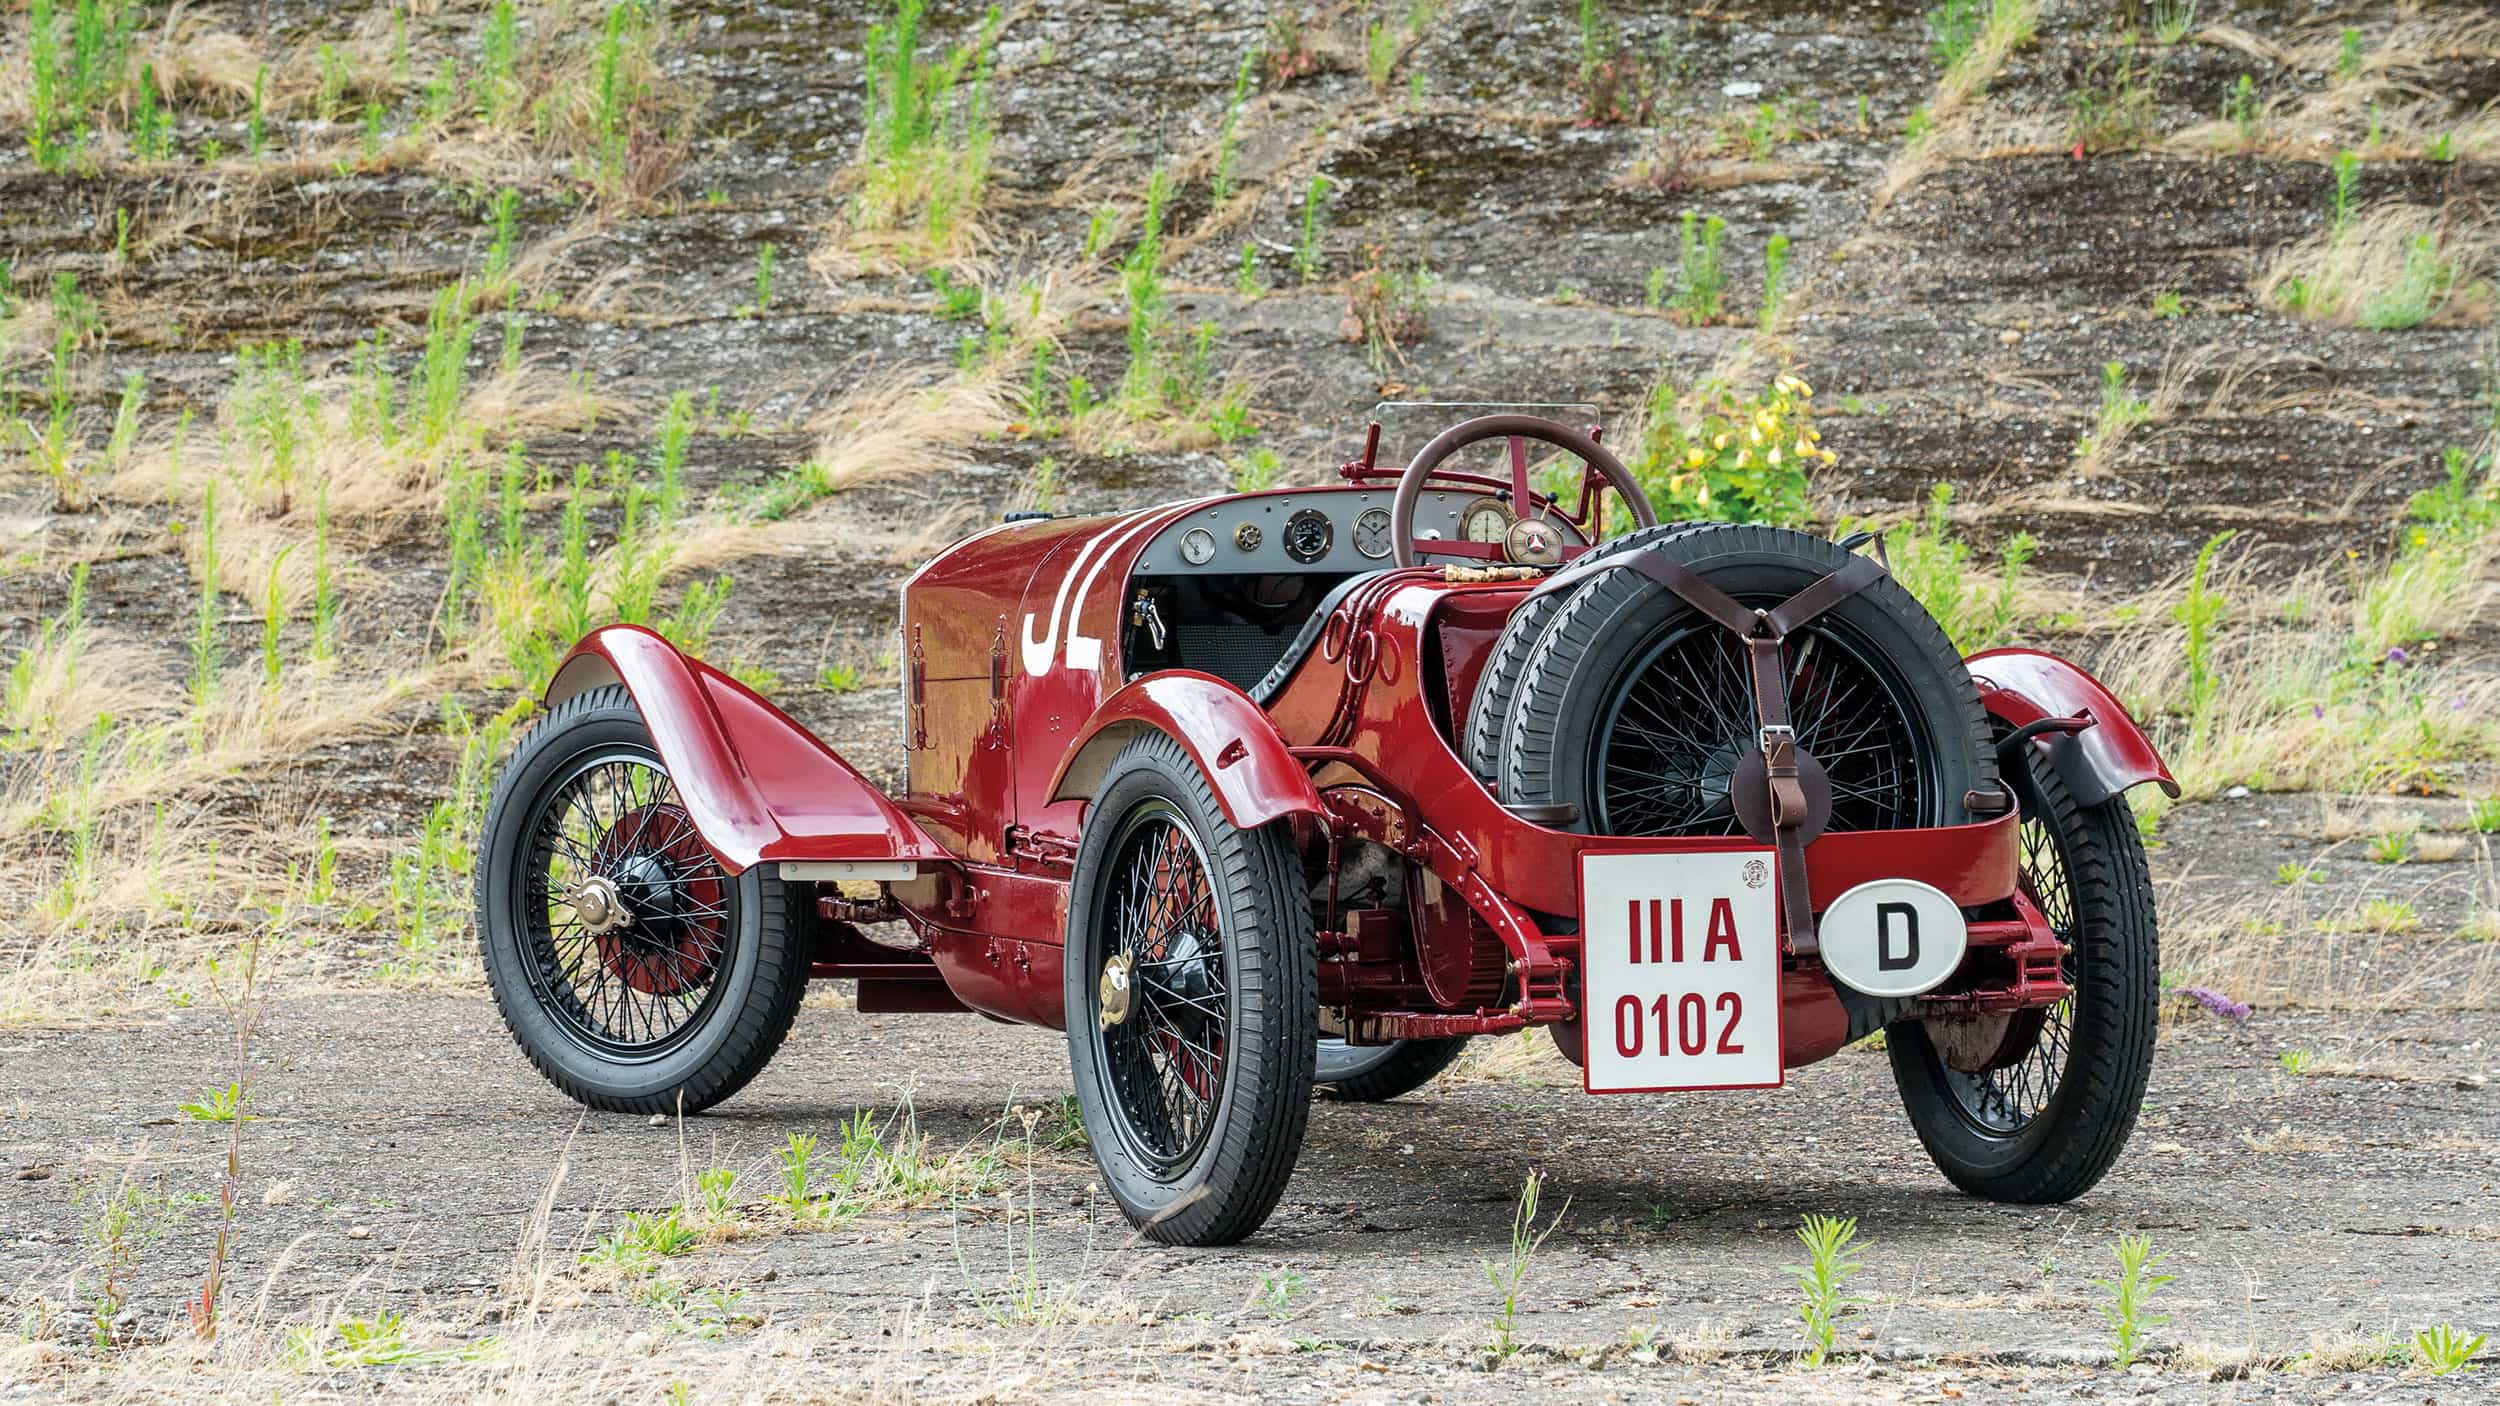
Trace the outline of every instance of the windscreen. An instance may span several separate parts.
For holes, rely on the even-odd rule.
[[[1392,471],[1404,468],[1432,438],[1463,421],[1489,414],[1512,413],[1536,415],[1584,432],[1602,424],[1602,412],[1590,403],[1509,403],[1389,401],[1376,404],[1371,417],[1382,427],[1375,465]],[[1507,478],[1509,470],[1505,442],[1497,438],[1461,449],[1444,466]],[[1527,447],[1531,464],[1576,460],[1551,446],[1532,443]]]

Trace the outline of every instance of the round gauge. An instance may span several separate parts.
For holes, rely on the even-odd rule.
[[[1371,508],[1362,513],[1355,522],[1352,537],[1355,550],[1365,558],[1376,560],[1387,558],[1392,550],[1390,513],[1383,508]]]
[[[1511,562],[1524,565],[1552,565],[1560,561],[1563,539],[1560,530],[1552,523],[1539,519],[1522,519],[1511,526],[1505,541],[1506,554]]]
[[[1255,524],[1244,522],[1237,527],[1233,536],[1235,546],[1240,550],[1246,552],[1256,550],[1263,540],[1262,530]]]
[[[1333,524],[1324,513],[1314,508],[1305,508],[1293,514],[1283,528],[1282,542],[1287,555],[1297,562],[1309,565],[1327,554],[1333,542]]]
[[[1470,503],[1462,510],[1459,535],[1461,540],[1480,543],[1504,543],[1515,520],[1509,507],[1497,499],[1482,498]]]
[[[1179,545],[1180,554],[1185,562],[1193,566],[1203,566],[1213,558],[1218,547],[1213,534],[1203,527],[1190,529],[1183,537]]]

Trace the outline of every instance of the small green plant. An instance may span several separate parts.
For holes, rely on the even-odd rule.
[[[1282,464],[1278,455],[1267,448],[1251,448],[1233,467],[1231,476],[1232,490],[1237,493],[1259,492],[1274,486],[1282,472]]]
[[[856,662],[838,661],[824,664],[819,671],[818,683],[824,690],[837,694],[848,694],[856,691],[863,685],[862,668]]]
[[[2411,832],[2393,831],[2372,836],[2368,846],[2369,857],[2373,863],[2384,865],[2402,864],[2411,857],[2412,837]]]
[[[2334,73],[2339,82],[2352,82],[2361,76],[2365,62],[2364,36],[2360,28],[2347,26],[2341,31]]]
[[[2332,162],[2333,185],[2330,230],[2332,234],[2340,236],[2349,230],[2355,211],[2355,194],[2359,171],[2359,159],[2356,153],[2346,150],[2337,153]]]
[[[2184,317],[2185,307],[2182,295],[2174,291],[2161,291],[2154,294],[2151,305],[2152,314],[2156,319],[2173,320]]]
[[[627,1278],[642,1278],[656,1271],[661,1260],[679,1255],[693,1249],[698,1239],[696,1231],[686,1224],[679,1210],[672,1208],[658,1213],[629,1213],[624,1224],[601,1239],[580,1260],[584,1268],[609,1267]]]
[[[1233,168],[1237,155],[1240,117],[1244,104],[1256,81],[1259,50],[1255,48],[1244,54],[1238,65],[1235,80],[1219,132],[1217,157],[1210,181],[1210,204],[1220,207],[1230,200],[1235,191]]]
[[[2434,1376],[2447,1376],[2467,1366],[2487,1340],[2487,1335],[2477,1334],[2468,1337],[2464,1331],[2444,1322],[2416,1332],[2411,1343],[2415,1361]]]
[[[1992,647],[2014,637],[2024,575],[2038,548],[2030,533],[2018,533],[2006,542],[1993,580],[1987,579],[1973,562],[1971,548],[1954,533],[1949,516],[1953,485],[1941,482],[1931,489],[1926,515],[1887,536],[1887,553],[1892,573],[1966,653]]]
[[[2396,900],[2372,899],[2364,902],[2356,909],[2352,925],[2360,931],[2389,935],[2399,935],[2418,931],[2422,924],[2417,911],[2411,904]]]
[[[2482,797],[2472,802],[2467,819],[2468,828],[2475,833],[2487,835],[2500,834],[2500,795]]]
[[[2294,887],[2324,883],[2324,872],[2318,866],[2291,861],[2285,861],[2277,865],[2273,882],[2279,886]]]
[[[2258,143],[2262,110],[2253,76],[2243,73],[2225,94],[2223,120],[2231,125],[2237,145],[2242,151],[2254,149]]]
[[[1760,324],[1765,333],[1776,330],[1785,298],[1784,284],[1790,248],[1790,239],[1784,234],[1775,233],[1769,237],[1765,252],[1765,271]]]
[[[1558,1211],[1540,1232],[1535,1226],[1542,1175],[1532,1170],[1524,1181],[1511,1229],[1509,1254],[1504,1260],[1484,1262],[1481,1270],[1500,1298],[1492,1322],[1490,1353],[1497,1365],[1517,1354],[1516,1327],[1525,1287],[1536,1254],[1559,1224],[1562,1212]]]
[[[1704,221],[1695,211],[1684,212],[1681,223],[1681,253],[1676,292],[1671,305],[1671,316],[1688,326],[1702,326],[1718,322],[1722,316],[1725,281],[1722,252],[1726,221],[1715,214]]]
[[[195,1121],[229,1123],[245,1116],[244,1109],[248,1094],[242,1084],[238,1082],[204,1091],[196,1100],[179,1104],[179,1111]]]
[[[2173,619],[2183,627],[2185,656],[2188,670],[2188,707],[2191,731],[2190,752],[2202,751],[2220,695],[2221,679],[2213,657],[2214,628],[2227,612],[2227,598],[2209,586],[2214,560],[2221,547],[2237,534],[2227,531],[2211,537],[2200,550],[2193,565],[2186,594],[2172,609]]]
[[[132,1180],[125,1171],[108,1181],[82,1183],[75,1197],[82,1212],[81,1232],[87,1248],[88,1262],[72,1280],[72,1294],[84,1301],[93,1345],[107,1352],[123,1345],[124,1315],[136,1274],[149,1248],[178,1219],[179,1205]]]
[[[1314,173],[1305,189],[1299,239],[1294,253],[1294,267],[1300,283],[1308,284],[1317,278],[1325,257],[1321,242],[1328,199],[1334,184],[1325,174]]]
[[[1856,1241],[1856,1219],[1809,1214],[1795,1234],[1808,1250],[1810,1264],[1789,1267],[1801,1290],[1800,1314],[1809,1343],[1804,1365],[1821,1368],[1833,1349],[1836,1320],[1843,1311],[1865,1300],[1845,1293],[1848,1281],[1863,1270],[1863,1263],[1854,1257],[1873,1243]]]
[[[754,278],[754,299],[750,307],[751,312],[759,315],[770,311],[773,303],[778,247],[773,241],[765,241],[758,245]]]
[[[2122,362],[2113,360],[2103,364],[2101,381],[2101,398],[2093,426],[2078,442],[2074,457],[2080,464],[2102,464],[2131,429],[2148,421],[2153,413],[2150,403],[2135,394],[2127,369]]]
[[[2150,1310],[2149,1303],[2155,1291],[2174,1281],[2176,1276],[2154,1273],[2165,1257],[2153,1254],[2149,1234],[2121,1235],[2113,1248],[2120,1267],[2115,1280],[2095,1280],[2096,1286],[2109,1291],[2112,1297],[2101,1309],[2113,1332],[2114,1365],[2122,1370],[2132,1366],[2141,1354],[2149,1331],[2168,1322],[2168,1316]]]
[[[1646,278],[1644,288],[1644,303],[1650,310],[1663,310],[1674,285],[1674,274],[1664,266],[1652,266]]]
[[[2195,28],[2198,0],[2153,0],[2151,11],[2152,26],[2155,37],[2162,45],[2177,45]]]
[[[1950,70],[1958,66],[1971,51],[1983,33],[1987,22],[1990,0],[1944,0],[1937,7],[1927,12],[1926,21],[1931,50],[1940,68]]]
[[[1283,1266],[1262,1276],[1255,1293],[1255,1300],[1272,1320],[1287,1320],[1293,1316],[1295,1300],[1306,1290],[1306,1276],[1289,1266]]]
[[[2312,1052],[2306,1049],[2290,1049],[2279,1052],[2278,1063],[2288,1073],[2297,1076],[2308,1074],[2317,1064],[2316,1058]]]
[[[1258,270],[1258,254],[1255,241],[1245,240],[1241,247],[1238,260],[1236,279],[1236,291],[1245,299],[1254,299],[1262,296],[1267,290]]]

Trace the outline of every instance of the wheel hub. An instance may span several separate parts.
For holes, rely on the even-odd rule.
[[[605,876],[592,876],[583,882],[566,900],[585,929],[594,936],[605,934],[632,923],[633,917],[615,883]]]
[[[1101,1028],[1107,1030],[1117,1027],[1126,1021],[1133,1007],[1132,962],[1127,954],[1113,956],[1105,965],[1098,986],[1098,1020]]]

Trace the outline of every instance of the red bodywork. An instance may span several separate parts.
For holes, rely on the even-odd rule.
[[[941,552],[903,587],[900,647],[908,789],[892,801],[809,733],[742,685],[634,627],[602,629],[578,646],[549,691],[550,703],[612,679],[629,688],[704,840],[733,872],[762,861],[819,881],[824,927],[815,974],[859,978],[864,1010],[962,1009],[1053,1027],[1063,1024],[1061,957],[1073,864],[1094,779],[1125,742],[1149,729],[1171,735],[1204,770],[1234,824],[1288,823],[1331,876],[1343,845],[1383,845],[1409,861],[1406,909],[1339,907],[1332,879],[1319,908],[1320,997],[1334,1028],[1358,1043],[1554,1026],[1566,1051],[1578,1049],[1576,878],[1584,852],[1756,849],[1755,841],[1590,836],[1537,826],[1504,808],[1452,750],[1488,650],[1533,581],[1453,582],[1436,566],[1368,574],[1335,605],[1322,638],[1263,706],[1223,678],[1178,669],[1126,677],[1122,629],[1132,576],[1170,566],[1140,559],[1170,528],[1195,514],[1322,503],[1350,486],[1200,500],[1101,518],[1023,521],[986,530]],[[2017,893],[2018,819],[2013,815],[1948,829],[1826,834],[1805,850],[1815,907],[1869,878],[1916,878],[1944,891],[1971,916],[1966,974],[1925,999],[1935,1011],[2031,1008],[2060,998],[2054,938]],[[2101,795],[2169,776],[2126,710],[2082,670],[2043,654],[2000,649],[1970,661],[1989,712],[2009,729],[2050,719],[2036,744]],[[1782,977],[1785,1064],[1825,1058],[1849,1038],[1848,1012],[1817,960],[1791,956]],[[865,940],[856,924],[903,920],[918,941],[910,951]],[[856,864],[880,864],[877,898],[834,889]]]

